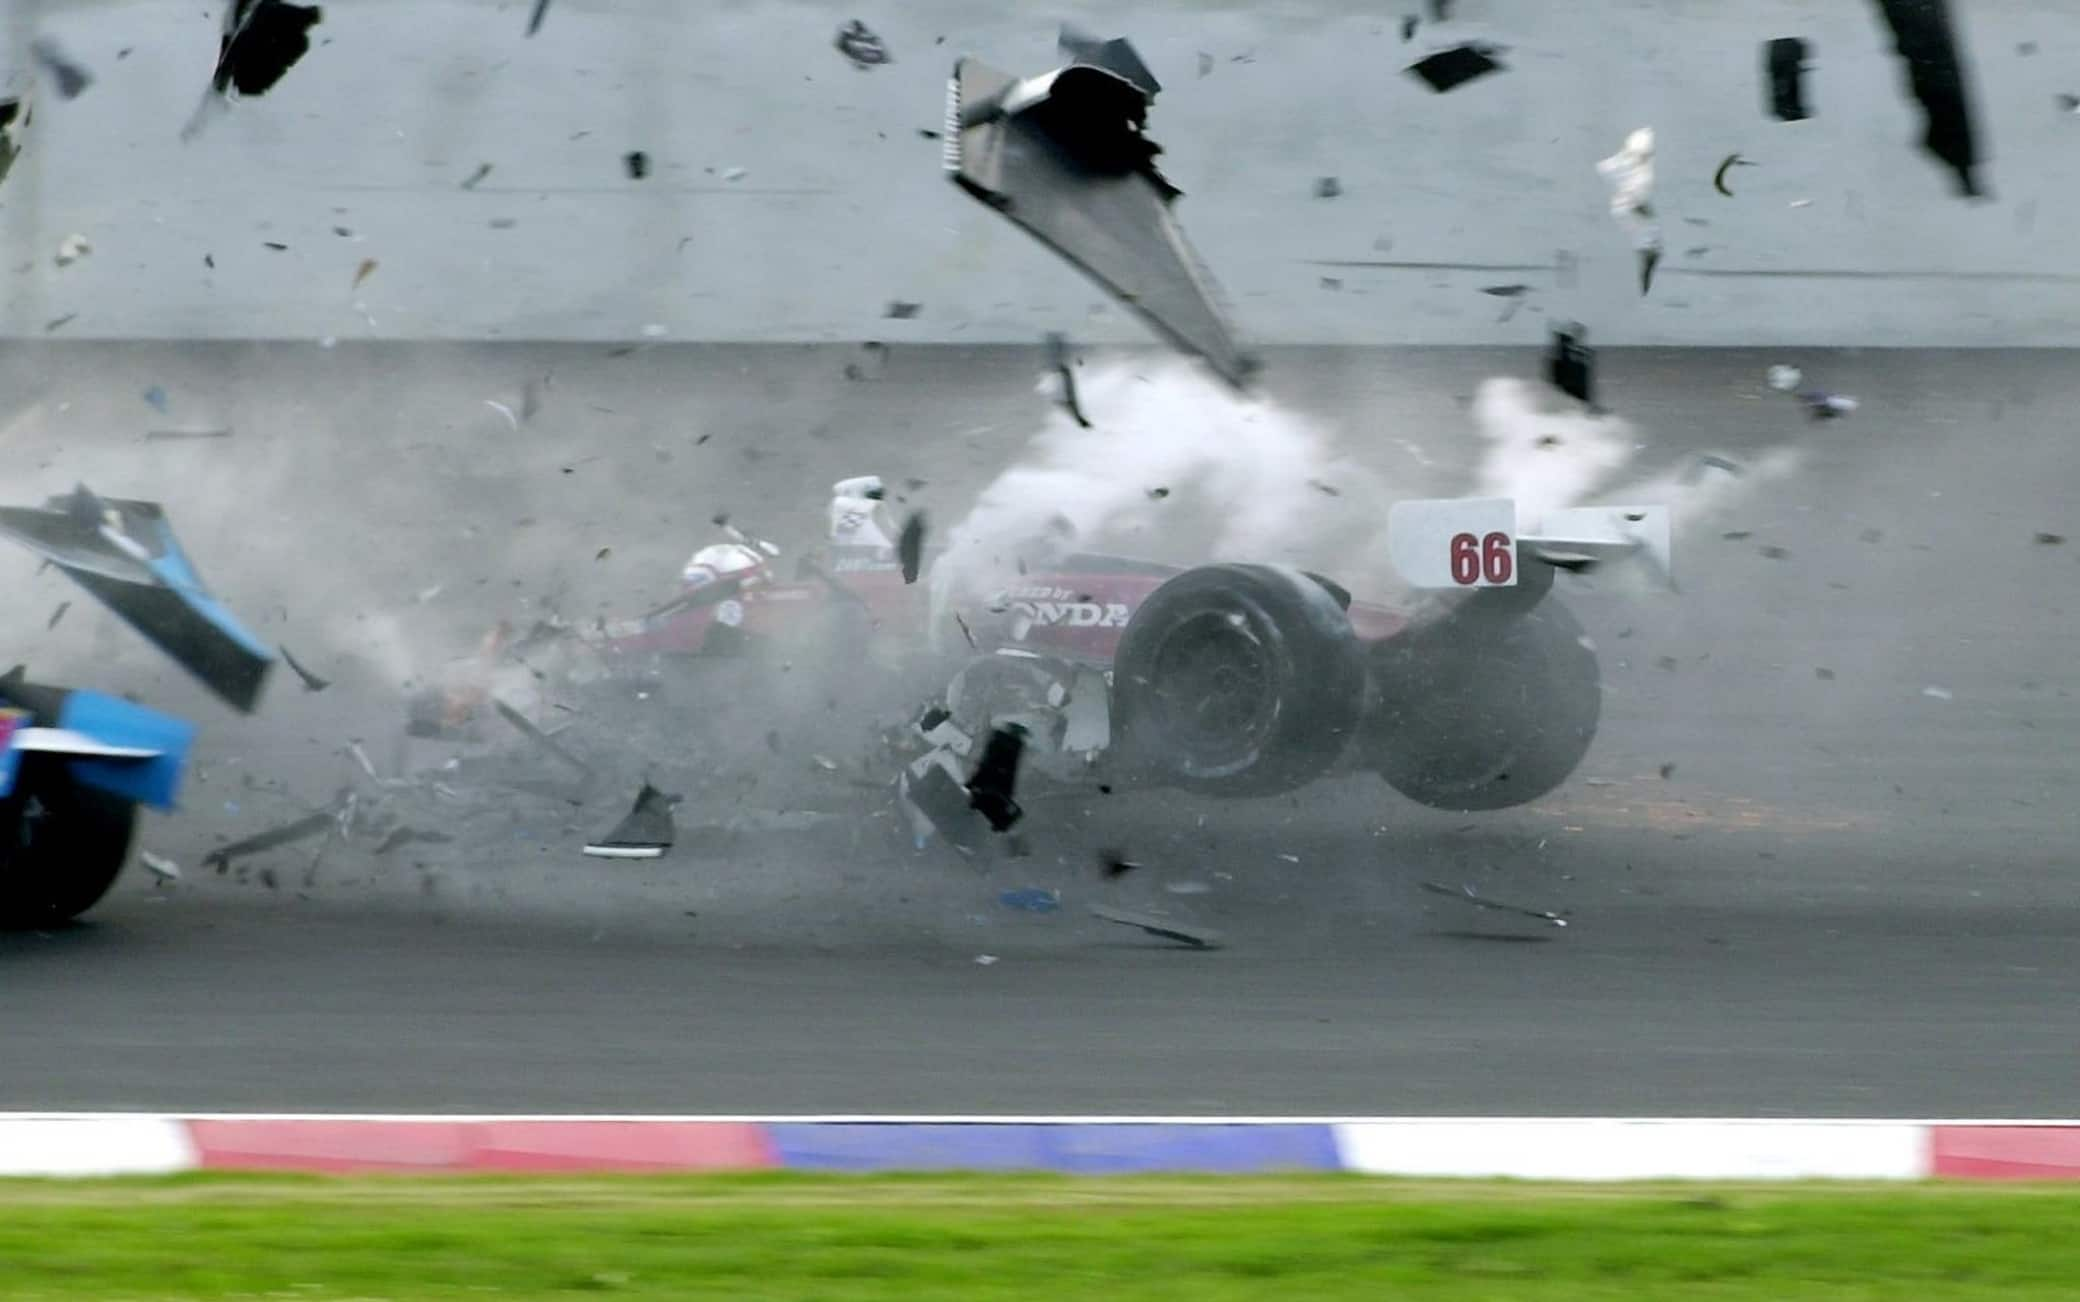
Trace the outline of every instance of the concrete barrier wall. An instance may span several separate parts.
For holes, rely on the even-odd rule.
[[[241,103],[189,145],[177,138],[209,76],[218,37],[212,13],[150,0],[6,0],[12,85],[25,84],[29,36],[54,33],[98,78],[75,102],[44,96],[28,151],[0,191],[0,235],[8,252],[0,333],[104,338],[631,339],[652,325],[676,340],[1026,342],[1051,329],[1099,342],[1143,342],[1147,335],[1076,275],[949,186],[939,170],[943,82],[958,53],[1018,71],[1049,67],[1058,19],[1131,36],[1166,86],[1152,119],[1191,234],[1230,292],[1245,330],[1267,344],[1509,344],[1537,340],[1547,313],[1582,317],[1610,344],[2073,345],[2080,258],[2060,218],[2080,200],[2072,117],[2056,105],[2080,56],[2080,14],[2027,0],[1959,3],[1993,198],[1967,203],[1914,143],[1922,129],[1885,31],[1868,0],[1605,0],[1563,5],[1463,0],[1404,42],[1401,17],[1429,6],[1155,0],[1044,10],[933,0],[864,9],[820,0],[555,0],[540,36],[523,36],[527,6],[490,0],[367,0],[327,7],[318,47],[267,97]],[[1656,127],[1669,258],[1655,293],[1643,301],[1594,164],[1639,125]],[[1782,124],[1766,115],[1761,44],[1783,35],[1811,41],[1810,121]],[[1505,44],[1507,72],[1438,96],[1400,70],[1421,55],[1471,38]],[[895,62],[860,72],[832,47],[837,25],[857,15],[884,36]],[[1728,200],[1710,187],[1718,160],[1736,151],[1751,159]],[[1529,284],[1532,305],[1509,316],[1482,287]],[[51,255],[75,231],[96,251],[62,270]],[[654,158],[648,179],[628,180],[620,159],[638,148]],[[882,319],[897,298],[924,305],[912,320]],[[1317,200],[1315,179],[1334,175],[1343,195]]]

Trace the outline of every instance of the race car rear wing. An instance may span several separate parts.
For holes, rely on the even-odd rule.
[[[1673,584],[1671,515],[1665,506],[1604,506],[1555,509],[1525,528],[1515,501],[1507,498],[1413,499],[1393,504],[1389,513],[1388,543],[1391,560],[1404,579],[1417,589],[1468,590],[1517,587],[1525,563],[1580,572],[1611,562],[1633,560],[1644,563],[1665,582]]]
[[[12,793],[24,756],[35,753],[64,757],[73,777],[82,784],[157,808],[171,809],[178,794],[182,771],[196,732],[192,723],[98,692],[62,689],[27,683],[18,669],[0,678],[0,800]]]

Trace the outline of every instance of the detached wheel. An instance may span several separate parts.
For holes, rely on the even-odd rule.
[[[1379,702],[1364,726],[1365,760],[1398,792],[1422,804],[1451,811],[1491,811],[1529,803],[1561,785],[1582,761],[1597,731],[1602,700],[1599,667],[1578,620],[1550,596],[1521,614],[1471,605],[1432,624],[1418,626],[1374,648],[1372,670]]]
[[[0,928],[23,929],[57,926],[89,910],[107,893],[125,865],[135,829],[135,804],[76,782],[60,761],[25,755],[13,794],[0,802]]]
[[[1338,600],[1326,587],[1296,570],[1276,566],[1224,564],[1190,570],[1164,583],[1144,600],[1123,633],[1114,660],[1113,701],[1118,755],[1142,779],[1222,796],[1272,795],[1296,788],[1324,773],[1346,751],[1362,714],[1366,670],[1362,648]]]

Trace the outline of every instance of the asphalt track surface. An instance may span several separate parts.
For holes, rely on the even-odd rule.
[[[1360,777],[1263,804],[1125,803],[1039,852],[1070,906],[1059,916],[1017,915],[994,902],[1026,869],[880,865],[810,838],[787,891],[719,890],[697,863],[673,889],[570,915],[385,897],[263,895],[206,880],[161,897],[132,880],[85,926],[0,940],[0,1108],[79,1109],[1005,1114],[1514,1114],[2068,1116],[2080,1111],[2080,893],[2073,872],[2079,545],[2034,540],[2074,530],[2073,357],[2052,353],[1836,355],[1808,372],[1865,400],[1851,421],[1807,427],[1754,383],[1767,355],[1656,353],[1606,360],[1612,403],[1667,443],[1754,453],[1778,438],[1799,442],[1804,465],[1685,544],[1679,599],[1570,594],[1603,654],[1609,691],[1601,738],[1573,784],[1531,808],[1480,817],[1424,812]],[[1186,952],[1082,917],[1080,907],[1110,889],[1224,928],[1226,949]],[[1503,361],[1415,355],[1367,368],[1372,387],[1413,386],[1439,407]],[[1566,929],[1474,911],[1416,889],[1430,879],[1569,914]],[[1118,887],[1100,887],[1084,856],[1100,841],[1144,847],[1152,867]],[[1366,393],[1323,384],[1318,402],[1363,411]],[[1188,878],[1211,890],[1171,896],[1162,885]]]

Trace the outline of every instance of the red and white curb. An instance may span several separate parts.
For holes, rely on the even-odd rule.
[[[63,1177],[167,1174],[193,1170],[566,1172],[746,1170],[1040,1170],[1076,1173],[1337,1170],[1391,1176],[1586,1181],[1667,1180],[1761,1180],[2080,1179],[2080,1121],[1721,1120],[1593,1118],[1258,1118],[865,1116],[497,1116],[270,1114],[41,1114],[0,1114],[0,1177]]]

